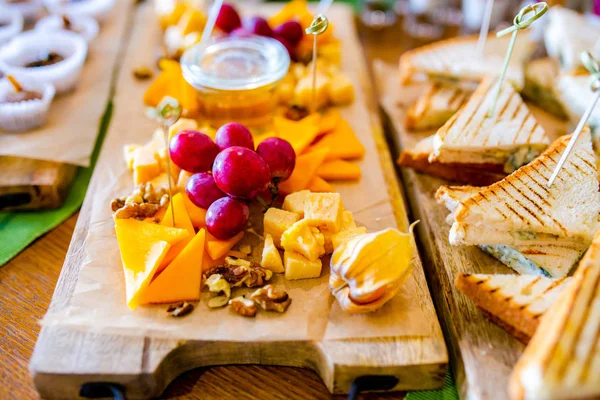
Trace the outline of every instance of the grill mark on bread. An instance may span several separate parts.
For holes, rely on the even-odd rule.
[[[528,119],[526,118],[524,118],[521,123],[521,124],[518,129],[516,134],[513,139],[513,144],[515,144],[520,135],[520,134],[526,123]]]
[[[523,182],[520,176],[516,176],[517,181],[524,185],[525,186],[529,187],[529,188],[544,205],[550,207],[551,205],[546,199],[527,184]],[[536,184],[536,186],[541,187],[548,193],[548,189],[539,184],[540,183],[536,180],[532,179],[532,182]],[[534,169],[536,172],[538,171]]]
[[[524,106],[524,102],[523,104],[522,102],[518,104],[513,113],[511,117],[511,119],[515,119],[519,112],[522,108]],[[511,102],[513,100],[514,94],[510,97]]]
[[[581,377],[580,382],[584,382],[588,381],[593,356],[599,351],[600,341],[600,325],[596,328],[596,332],[594,336],[595,340],[593,342],[592,347],[588,353],[584,365],[585,367],[582,373]],[[600,287],[596,287],[596,294],[594,298],[600,297]]]
[[[536,130],[539,125],[537,121],[537,120],[534,119],[534,126],[530,129],[528,137],[526,142],[528,143],[530,142],[532,137]],[[529,119],[531,116],[532,118],[531,112],[529,112],[527,118]]]
[[[546,226],[544,223],[544,221],[540,219],[537,215],[537,214],[532,211],[525,205],[520,201],[512,196],[510,194],[505,188],[501,187],[499,188],[502,190],[510,197],[525,211],[538,221],[542,226]],[[508,208],[524,222],[528,220],[525,218],[508,203],[506,203],[506,207]],[[521,193],[518,189],[517,192]]]
[[[575,154],[575,158],[576,157],[588,166],[592,171],[596,172],[596,166],[592,164],[592,163],[587,160],[583,158],[578,154]]]

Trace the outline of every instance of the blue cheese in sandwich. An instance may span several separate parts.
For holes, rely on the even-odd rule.
[[[444,163],[496,164],[504,165],[504,172],[510,173],[531,161],[541,153],[550,143],[545,132],[522,99],[509,82],[504,82],[501,87],[493,117],[489,117],[488,113],[494,97],[498,79],[490,76],[485,78],[465,105],[436,132],[433,144],[434,148],[429,160]]]

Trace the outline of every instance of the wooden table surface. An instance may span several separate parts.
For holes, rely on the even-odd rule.
[[[50,302],[73,233],[78,213],[37,241],[0,269],[0,399],[39,399],[27,368],[40,328],[37,321],[43,317]],[[187,372],[174,381],[162,396],[167,399],[220,399],[225,400],[262,399],[266,400],[289,399],[343,399],[345,396],[331,396],[317,375],[309,370],[285,367],[249,366],[225,366],[199,369]],[[359,30],[369,60],[380,58],[390,61],[396,60],[402,50],[423,43],[406,37],[398,23],[394,27],[375,32],[363,28]],[[404,394],[398,393],[364,394],[360,398],[373,400],[382,399],[402,399]]]

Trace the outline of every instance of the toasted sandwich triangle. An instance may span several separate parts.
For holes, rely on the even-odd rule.
[[[454,163],[459,162],[489,164],[504,164],[506,172],[510,173],[539,155],[550,143],[545,132],[522,99],[510,83],[504,82],[501,86],[497,99],[494,115],[490,118],[489,111],[496,94],[497,78],[489,76],[484,79],[465,105],[444,124],[436,133],[430,160],[445,163]]]
[[[551,188],[547,188],[548,181],[569,141],[570,136],[561,137],[539,157],[529,164],[521,168],[501,181],[484,188],[477,194],[462,202],[456,210],[454,222],[450,231],[450,242],[455,245],[490,245],[539,244],[561,242],[571,242],[589,244],[599,225],[598,218],[600,211],[600,195],[594,154],[592,148],[590,131],[586,128],[579,137],[570,155]]]
[[[571,278],[554,279],[531,275],[475,274],[460,273],[456,278],[455,285],[462,293],[473,301],[494,322],[502,327],[522,342],[527,343],[535,332],[539,323],[539,318],[549,309]]]

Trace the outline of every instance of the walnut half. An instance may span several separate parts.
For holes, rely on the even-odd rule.
[[[211,298],[208,302],[208,306],[211,308],[217,308],[225,306],[228,302],[231,295],[231,291],[229,283],[219,274],[212,274],[206,279],[205,284],[209,289],[210,292],[218,294],[216,296]]]
[[[285,290],[277,289],[272,285],[268,285],[255,291],[249,298],[254,301],[267,311],[275,311],[281,313],[285,312],[291,303],[291,299]]]
[[[229,305],[233,308],[235,312],[243,316],[248,317],[253,317],[257,314],[257,309],[255,304],[253,300],[240,296],[229,301]]]
[[[231,257],[226,257],[224,265],[216,267],[206,272],[205,276],[210,276],[216,274],[220,275],[229,283],[231,287],[240,287],[243,285],[250,288],[254,287],[263,286],[273,275],[272,271],[262,268],[258,263],[229,256]]]
[[[156,190],[150,182],[138,185],[134,190],[132,194],[128,196],[114,199],[111,203],[111,209],[115,214],[115,218],[120,219],[135,218],[141,220],[154,217],[160,209],[167,206],[169,202],[169,196],[164,188]]]

